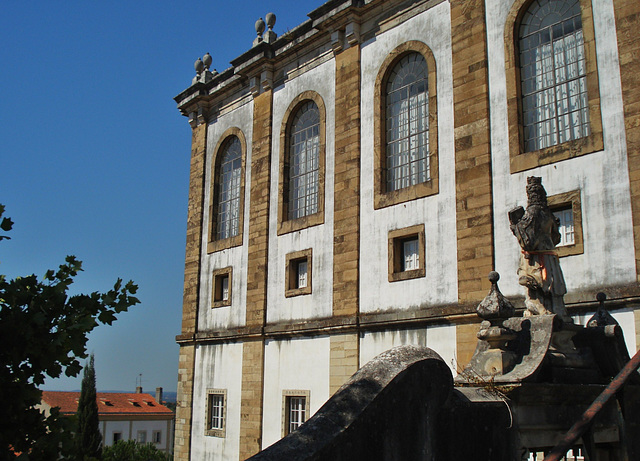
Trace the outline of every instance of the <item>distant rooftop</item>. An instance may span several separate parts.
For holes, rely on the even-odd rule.
[[[108,393],[98,392],[96,398],[99,414],[172,414],[171,410],[165,406],[157,402],[150,394],[142,393]],[[42,401],[52,407],[59,407],[62,414],[76,414],[80,392],[46,391],[42,391]]]

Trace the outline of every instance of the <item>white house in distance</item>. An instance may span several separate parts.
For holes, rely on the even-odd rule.
[[[139,392],[135,393],[97,393],[97,400],[99,416],[99,428],[103,438],[103,446],[110,446],[120,440],[136,440],[141,443],[153,443],[158,449],[168,453],[172,452],[173,444],[174,413],[168,408],[160,403],[162,399],[162,388],[157,388],[156,393],[156,399],[149,394]],[[52,407],[59,407],[62,415],[76,415],[80,392],[43,391],[42,396],[41,408],[48,415]]]

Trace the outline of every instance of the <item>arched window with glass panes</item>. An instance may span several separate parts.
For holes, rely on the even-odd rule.
[[[518,31],[520,75],[521,109],[524,151],[530,152],[588,136],[590,132],[587,86],[587,76],[580,4],[579,0],[535,0],[528,7],[522,16]]]
[[[320,138],[320,116],[318,107],[314,101],[309,100],[302,103],[293,116],[288,135],[288,151],[285,175],[287,179],[285,194],[286,199],[287,219],[292,220],[318,213],[319,186]]]
[[[425,58],[419,53],[414,52],[404,55],[391,71],[386,84],[385,99],[386,124],[385,131],[385,179],[387,192],[398,190],[426,182],[430,180],[429,150],[429,113],[428,70]]]
[[[240,206],[242,171],[242,146],[239,138],[235,136],[230,136],[224,143],[219,155],[216,183],[216,203],[215,215],[216,213],[215,239],[220,240],[230,238],[238,235],[240,231]]]

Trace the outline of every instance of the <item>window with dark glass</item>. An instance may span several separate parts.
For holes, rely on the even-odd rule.
[[[222,149],[218,169],[216,193],[216,219],[215,236],[216,240],[220,240],[236,236],[240,233],[240,206],[242,163],[242,149],[240,141],[236,136],[232,136],[225,143]]]
[[[318,205],[320,138],[320,118],[318,106],[312,101],[305,101],[296,112],[291,123],[289,135],[289,147],[286,177],[287,219],[291,220],[311,215],[318,212]]]
[[[518,40],[519,46],[522,114],[524,151],[529,152],[588,136],[590,132],[587,87],[587,76],[580,4],[579,0],[536,0],[528,7],[520,23]]]
[[[387,192],[401,189],[425,182],[430,181],[429,148],[428,70],[425,59],[420,53],[408,53],[394,67],[388,79],[386,89],[386,165],[385,172]]]

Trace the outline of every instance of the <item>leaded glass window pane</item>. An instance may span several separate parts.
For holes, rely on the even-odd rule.
[[[318,211],[318,193],[320,142],[320,118],[318,106],[312,101],[306,101],[298,110],[293,118],[289,135],[288,192],[288,219],[295,219],[313,214]]]
[[[579,0],[536,0],[530,6],[523,17],[519,30],[519,36],[524,150],[529,152],[590,135],[586,75],[586,67],[580,8]]]
[[[240,202],[242,159],[241,160],[242,150],[240,140],[235,136],[226,141],[222,149],[217,180],[217,202],[216,239],[223,239],[239,235]]]
[[[426,61],[420,53],[410,53],[403,57],[394,67],[387,82],[386,93],[386,191],[398,190],[430,180],[429,161],[429,120],[428,97],[428,73]]]

